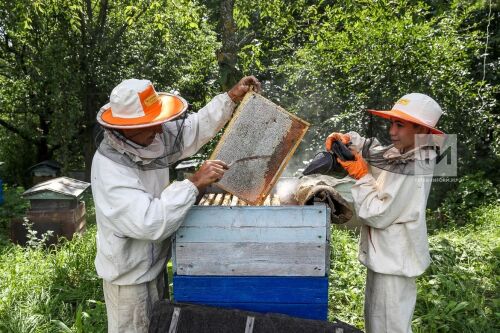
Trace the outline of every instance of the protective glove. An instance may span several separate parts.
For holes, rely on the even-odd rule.
[[[342,167],[346,170],[351,177],[357,180],[358,180],[364,176],[368,173],[368,165],[367,163],[359,152],[358,152],[354,154],[355,156],[355,160],[353,161],[343,161],[339,158],[337,158],[337,160]]]
[[[331,151],[333,142],[336,141],[341,141],[343,144],[348,145],[351,139],[349,135],[348,134],[344,134],[335,132],[328,136],[325,142],[325,146],[327,151]]]

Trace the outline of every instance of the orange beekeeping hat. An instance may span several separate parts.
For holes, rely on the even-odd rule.
[[[166,93],[157,93],[149,80],[128,79],[123,81],[112,90],[110,97],[110,102],[102,107],[97,115],[97,120],[102,126],[106,127],[124,129],[148,127],[160,124],[168,121],[173,120],[183,114],[187,109],[188,104],[182,97]]]
[[[387,119],[394,118],[401,119],[407,121],[429,128],[432,134],[445,134],[436,128],[435,127],[439,119],[442,114],[442,110],[438,103],[430,97],[424,94],[416,93],[412,93],[406,95],[399,99],[390,111],[370,110],[366,110],[373,114]]]

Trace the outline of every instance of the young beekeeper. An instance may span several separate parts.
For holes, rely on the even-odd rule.
[[[97,252],[95,263],[98,275],[102,278],[108,321],[108,332],[148,332],[149,318],[153,303],[167,294],[169,285],[165,285],[164,274],[171,247],[170,236],[178,229],[187,213],[194,203],[199,191],[222,177],[227,166],[223,161],[206,161],[190,179],[169,184],[169,165],[194,154],[218,132],[230,118],[235,107],[252,85],[260,91],[260,83],[254,76],[242,78],[229,92],[217,96],[198,112],[187,115],[187,103],[182,97],[166,93],[156,92],[150,81],[133,79],[123,81],[111,91],[109,103],[102,107],[96,118],[102,127],[97,151],[94,156],[91,173],[91,180],[97,220]]]
[[[326,139],[326,147],[329,151],[334,140],[339,140],[346,144],[355,152],[355,161],[339,161],[352,178],[357,180],[352,188],[352,193],[356,212],[362,224],[358,257],[361,263],[367,267],[367,276],[365,296],[365,327],[367,333],[399,332],[404,333],[411,332],[411,322],[416,300],[416,287],[415,278],[423,273],[430,263],[425,213],[436,155],[432,142],[432,134],[444,134],[435,127],[442,113],[440,106],[431,97],[417,93],[412,93],[402,97],[390,111],[367,110],[374,115],[389,119],[391,123],[389,133],[393,145],[382,147],[377,140],[365,139],[355,132],[345,134],[333,133]]]

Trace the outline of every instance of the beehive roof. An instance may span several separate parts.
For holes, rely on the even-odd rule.
[[[83,193],[90,185],[90,183],[85,182],[74,179],[67,177],[59,177],[38,184],[29,189],[23,193],[23,197],[30,199],[39,198],[38,196],[43,193],[53,192],[61,196],[61,199],[76,198],[80,197]]]

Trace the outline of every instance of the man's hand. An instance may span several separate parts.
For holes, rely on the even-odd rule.
[[[355,160],[353,161],[343,161],[339,158],[337,158],[337,160],[342,167],[348,172],[351,177],[357,180],[358,180],[364,176],[368,173],[368,165],[367,163],[362,156],[361,153],[357,152],[356,154],[355,152]]]
[[[198,188],[199,192],[209,185],[220,180],[223,176],[228,167],[226,163],[222,161],[218,160],[206,160],[202,165],[198,171],[191,177],[188,179]]]
[[[348,134],[344,134],[335,132],[328,136],[325,142],[325,146],[327,151],[331,151],[333,142],[335,141],[339,141],[346,145],[346,147],[349,143],[351,139],[349,135]]]
[[[261,83],[253,76],[246,76],[241,79],[236,85],[231,88],[228,92],[229,97],[236,103],[240,102],[244,96],[249,90],[252,85],[255,92],[261,92]]]

